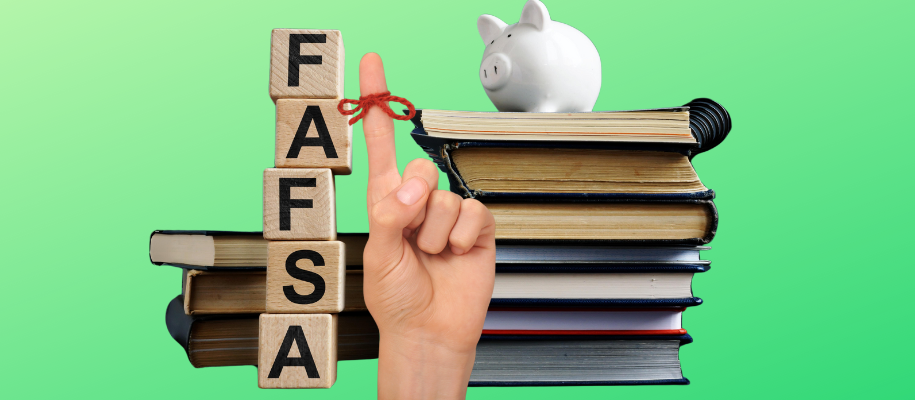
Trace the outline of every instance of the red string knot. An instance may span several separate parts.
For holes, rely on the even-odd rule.
[[[368,109],[374,106],[380,107],[386,114],[394,119],[401,120],[409,120],[415,116],[415,108],[413,104],[404,98],[391,95],[389,91],[360,97],[359,100],[343,99],[338,103],[338,111],[344,115],[352,115],[360,113],[350,120],[348,124],[352,125],[364,117]],[[387,103],[389,102],[397,102],[402,104],[410,109],[408,115],[400,115],[394,112]],[[357,105],[351,110],[345,110],[343,105],[348,103]]]

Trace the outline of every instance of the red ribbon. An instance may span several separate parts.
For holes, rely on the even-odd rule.
[[[413,104],[404,98],[390,95],[389,91],[360,97],[358,101],[350,99],[342,99],[338,104],[338,111],[344,115],[352,115],[360,113],[350,120],[348,124],[352,125],[365,116],[367,110],[373,106],[379,106],[386,114],[394,119],[401,120],[409,120],[415,116],[415,108]],[[409,115],[398,115],[391,109],[387,102],[399,102],[409,108]],[[353,110],[343,110],[346,103],[358,105]]]

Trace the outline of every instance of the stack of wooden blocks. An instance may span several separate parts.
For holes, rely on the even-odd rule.
[[[277,29],[272,32],[270,81],[269,92],[276,105],[276,134],[275,167],[264,171],[264,236],[268,241],[267,292],[266,311],[259,320],[258,381],[260,388],[330,388],[336,380],[337,352],[337,314],[344,309],[345,265],[344,244],[336,239],[334,176],[352,173],[352,131],[348,116],[340,114],[336,107],[343,97],[344,51],[341,32],[332,30],[307,30]]]

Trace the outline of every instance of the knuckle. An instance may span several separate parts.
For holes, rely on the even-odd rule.
[[[460,197],[457,195],[449,191],[439,190],[432,191],[430,198],[430,202],[431,206],[440,209],[451,211],[457,211],[460,206]]]
[[[463,199],[461,206],[461,213],[469,217],[476,219],[484,217],[488,213],[488,209],[482,203],[475,199]]]
[[[422,250],[427,253],[432,254],[437,254],[441,252],[444,248],[444,243],[438,240],[431,238],[427,235],[423,235],[421,231],[420,234],[417,238],[417,246]]]
[[[432,162],[426,159],[414,159],[408,163],[404,170],[404,175],[410,175],[423,177],[427,179],[432,178],[438,178],[438,170]]]
[[[375,126],[371,127],[365,127],[365,124],[363,124],[363,128],[364,136],[371,138],[376,138],[385,136],[389,134],[390,130],[385,127],[379,127]]]
[[[405,168],[425,170],[426,169],[430,166],[431,162],[431,161],[425,159],[419,158],[418,158],[409,162]]]
[[[450,236],[449,240],[451,244],[462,249],[467,249],[473,246],[476,240],[476,236],[471,237],[465,232],[461,232],[453,231]]]
[[[422,158],[418,158],[413,160],[408,163],[408,167],[414,168],[418,170],[423,172],[436,171],[436,167],[430,160]]]

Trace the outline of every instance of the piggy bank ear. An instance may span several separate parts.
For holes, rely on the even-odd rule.
[[[546,25],[551,20],[547,9],[543,3],[538,0],[530,0],[524,5],[519,22],[519,24],[530,24],[535,26],[539,30],[543,30]]]
[[[496,17],[491,15],[482,15],[478,18],[477,25],[480,36],[486,45],[490,44],[495,39],[503,32],[507,25],[503,21]]]

